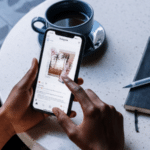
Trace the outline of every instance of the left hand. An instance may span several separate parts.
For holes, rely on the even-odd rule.
[[[38,69],[38,64],[37,59],[33,59],[31,68],[29,70],[26,74],[22,79],[22,80],[17,83],[12,90],[3,106],[2,107],[2,112],[5,117],[5,118],[12,126],[16,134],[17,133],[18,133],[26,131],[34,126],[47,117],[48,115],[34,110],[30,107],[31,99],[32,101],[33,91],[33,85],[37,75]]]
[[[37,75],[38,71],[38,63],[37,59],[33,59],[31,68],[29,70],[26,74],[18,84],[16,84],[12,90],[3,106],[0,108],[0,112],[2,115],[5,121],[11,127],[10,130],[13,131],[15,132],[13,133],[19,133],[24,132],[28,130],[37,124],[44,119],[49,116],[49,115],[36,111],[30,107],[31,99],[32,101],[33,91],[33,85]],[[75,117],[76,113],[72,111],[70,117]],[[77,84],[82,84],[84,80],[80,79],[78,81],[79,83]]]

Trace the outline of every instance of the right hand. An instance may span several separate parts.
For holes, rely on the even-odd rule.
[[[85,90],[85,91],[77,84],[67,77],[63,77],[64,82],[73,94],[74,95],[76,100],[80,103],[83,110],[84,118],[83,117],[83,122],[79,125],[75,125],[67,115],[62,111],[58,108],[53,108],[53,112],[56,116],[58,120],[59,123],[72,141],[83,150],[123,150],[124,146],[124,138],[123,121],[123,117],[121,113],[117,112],[115,108],[105,103],[101,100],[99,98],[92,90]]]

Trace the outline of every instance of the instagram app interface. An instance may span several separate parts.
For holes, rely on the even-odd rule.
[[[65,75],[69,76],[73,81],[74,79],[76,70],[78,62],[82,41],[81,37],[75,36],[72,38],[67,37],[59,35],[56,34],[55,31],[48,31],[47,34],[42,58],[36,87],[33,102],[33,107],[37,109],[43,110],[48,112],[52,112],[52,107],[57,107],[64,111],[66,114],[68,110],[71,93],[70,91],[63,82],[61,76]]]

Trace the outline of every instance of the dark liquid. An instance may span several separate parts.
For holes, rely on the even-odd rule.
[[[76,12],[72,12],[68,11],[70,12],[63,12],[59,14],[56,15],[52,23],[58,26],[66,27],[70,27],[79,25],[85,22],[89,19],[89,17],[83,13]]]

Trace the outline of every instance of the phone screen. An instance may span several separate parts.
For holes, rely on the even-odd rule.
[[[69,76],[72,80],[74,80],[79,57],[82,44],[82,38],[79,36],[74,36],[73,38],[60,35],[57,35],[55,31],[51,30],[49,30],[46,35],[46,37],[41,60],[39,72],[33,100],[33,107],[36,109],[41,110],[52,113],[52,108],[57,107],[64,111],[66,113],[67,113],[71,97],[71,92],[63,82],[62,77],[60,76],[65,75]]]

